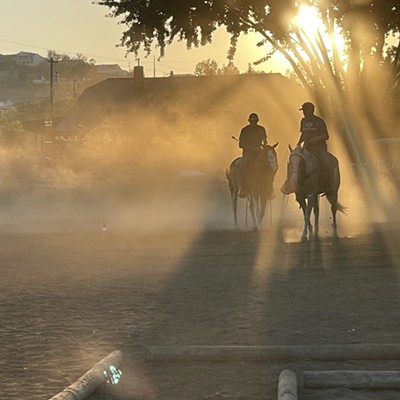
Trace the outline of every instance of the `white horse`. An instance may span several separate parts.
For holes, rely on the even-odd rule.
[[[308,236],[311,240],[314,236],[318,236],[319,226],[319,199],[320,195],[325,195],[331,205],[333,235],[337,237],[337,226],[336,215],[337,211],[345,213],[347,208],[342,205],[338,202],[338,192],[340,185],[340,177],[339,164],[337,158],[330,153],[332,173],[329,185],[322,185],[320,180],[321,168],[317,159],[311,152],[304,148],[299,146],[293,148],[289,145],[290,154],[288,162],[287,175],[287,182],[295,194],[296,200],[299,204],[303,212],[304,220],[304,226],[302,236],[302,241],[306,241]],[[311,214],[312,210],[314,214],[314,230],[311,221]]]
[[[254,230],[258,230],[261,226],[265,211],[267,200],[271,200],[273,196],[273,183],[278,167],[277,155],[275,149],[279,143],[272,145],[264,145],[252,163],[249,167],[246,182],[248,189],[247,199],[249,202],[249,207],[252,217]],[[229,169],[225,170],[226,176],[229,186],[232,202],[232,207],[234,218],[234,223],[237,228],[237,208],[238,194],[240,189],[238,176],[242,161],[242,157],[238,157],[232,162]]]

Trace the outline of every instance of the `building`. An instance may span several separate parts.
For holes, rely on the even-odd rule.
[[[47,59],[43,57],[36,53],[26,52],[22,51],[14,55],[10,55],[9,57],[11,57],[15,59],[17,65],[22,66],[30,66],[30,67],[39,65],[40,64],[45,61]]]

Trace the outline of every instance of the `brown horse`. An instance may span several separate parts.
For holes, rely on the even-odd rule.
[[[246,181],[246,185],[248,188],[247,200],[249,201],[249,207],[252,217],[254,231],[260,228],[265,211],[267,200],[271,200],[273,196],[273,183],[278,167],[277,155],[275,149],[279,143],[272,145],[264,145],[249,168]],[[234,218],[234,223],[237,227],[237,206],[238,194],[240,189],[238,176],[242,161],[242,157],[238,157],[232,162],[229,169],[225,170],[226,176],[229,186],[232,202],[232,207]]]
[[[333,232],[334,236],[337,236],[337,226],[336,215],[337,211],[344,213],[346,212],[346,208],[338,202],[338,192],[340,185],[340,177],[339,164],[336,157],[330,154],[331,164],[331,178],[328,184],[323,185],[320,178],[321,172],[319,163],[315,156],[305,148],[298,146],[293,149],[290,145],[289,147],[290,153],[287,172],[287,182],[295,194],[296,200],[299,204],[304,216],[304,227],[302,235],[302,241],[306,241],[308,236],[311,240],[314,236],[318,237],[319,225],[319,199],[320,195],[325,195],[331,205]],[[312,210],[314,214],[314,231],[311,222],[311,214]]]

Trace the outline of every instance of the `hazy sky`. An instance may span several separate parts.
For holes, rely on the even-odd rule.
[[[73,56],[79,53],[96,60],[97,64],[109,64],[118,63],[123,69],[129,69],[139,63],[132,54],[125,57],[126,50],[118,46],[124,27],[115,19],[105,17],[109,8],[92,4],[92,0],[1,0],[0,25],[0,54],[10,54],[22,51],[36,52],[46,57],[48,49]],[[167,49],[165,57],[155,63],[155,70],[156,76],[163,76],[172,71],[177,74],[193,73],[196,64],[208,58],[216,60],[220,66],[227,63],[226,56],[229,46],[229,36],[221,30],[216,35],[213,44],[191,50],[187,50],[184,43],[175,43]],[[261,50],[256,48],[256,37],[245,36],[240,40],[237,55],[234,62],[241,72],[245,72],[249,63],[255,61],[265,53]],[[283,58],[278,57],[276,62],[255,66],[255,70],[264,70],[268,72],[281,72],[287,70],[287,66],[282,67],[280,63]],[[153,76],[154,61],[153,56],[140,58],[140,64],[145,67],[145,76]]]

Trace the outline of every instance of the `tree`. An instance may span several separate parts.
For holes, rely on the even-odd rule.
[[[84,79],[90,79],[95,73],[95,60],[86,57],[79,53],[72,57],[66,54],[60,54],[53,50],[49,50],[47,54],[47,60],[53,59],[55,62],[54,69],[63,80]],[[49,61],[45,61],[35,66],[25,66],[20,69],[26,74],[32,74],[41,75],[47,77],[49,74]]]
[[[14,116],[15,110],[11,109],[12,110],[0,110],[0,139],[7,142],[12,141],[17,138],[20,137],[23,132],[22,125],[20,121],[16,120]]]
[[[384,108],[388,98],[393,98],[393,80],[399,80],[399,69],[392,68],[394,62],[399,60],[399,44],[395,45],[396,50],[390,59],[387,52],[389,38],[395,38],[399,43],[400,21],[400,0],[306,0],[302,2],[293,0],[191,0],[171,1],[167,0],[99,0],[95,3],[111,8],[110,16],[120,18],[127,27],[121,38],[121,43],[128,51],[136,53],[140,50],[150,53],[154,44],[159,48],[161,57],[165,54],[165,50],[175,39],[186,42],[188,48],[211,43],[215,31],[223,25],[231,36],[231,46],[228,51],[228,59],[233,60],[239,35],[254,32],[261,36],[257,46],[266,46],[265,56],[258,63],[266,61],[271,55],[271,50],[281,52],[289,62],[302,85],[310,91],[322,110],[337,126],[349,146],[356,140],[355,135],[368,129],[372,132],[383,131],[388,124],[392,124],[393,115]],[[311,15],[304,21],[299,18],[307,7],[315,12],[319,24],[311,22]],[[335,35],[343,36],[343,50],[339,48]],[[364,120],[370,121],[365,127]]]
[[[239,74],[238,68],[231,61],[226,65],[219,67],[217,62],[213,59],[209,59],[201,61],[195,67],[194,76],[202,76],[225,75],[235,75]]]
[[[48,51],[48,59],[52,59],[56,61],[56,70],[59,75],[64,79],[68,79],[70,80],[79,78],[80,79],[85,79],[92,77],[95,72],[95,59],[89,59],[85,56],[79,53],[72,57],[66,54],[58,54],[54,51]]]
[[[232,61],[229,61],[227,65],[223,65],[219,70],[219,74],[224,75],[238,75],[239,73],[239,71]]]
[[[198,63],[195,67],[194,75],[199,76],[208,76],[217,75],[218,71],[218,66],[217,62],[213,59],[208,59]]]

